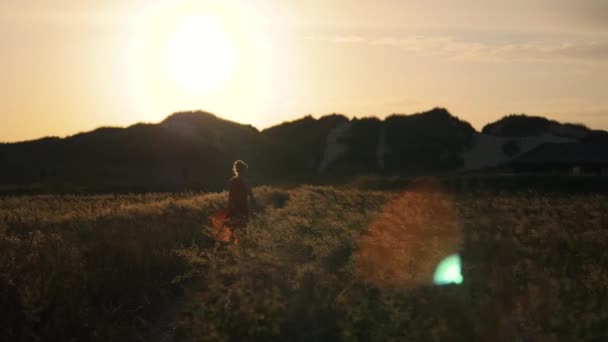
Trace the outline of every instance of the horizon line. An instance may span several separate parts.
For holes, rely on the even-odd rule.
[[[90,133],[100,129],[126,129],[138,125],[160,125],[169,118],[177,114],[188,113],[202,113],[211,115],[218,119],[229,122],[245,126],[250,126],[254,128],[259,132],[281,125],[297,121],[307,117],[311,117],[316,120],[333,115],[337,115],[345,117],[350,121],[360,119],[375,118],[382,121],[391,116],[409,116],[427,113],[439,109],[444,110],[454,117],[469,124],[476,132],[481,133],[483,128],[488,125],[513,115],[524,115],[530,117],[537,117],[546,119],[550,121],[555,121],[561,124],[580,125],[592,131],[606,131],[608,130],[592,128],[583,123],[569,122],[565,122],[542,115],[532,115],[524,113],[511,113],[502,115],[498,120],[486,123],[478,130],[472,123],[451,112],[448,108],[440,106],[435,106],[430,109],[411,113],[391,113],[384,116],[376,115],[352,115],[336,112],[330,112],[323,114],[317,114],[307,113],[291,120],[285,120],[260,129],[252,124],[232,120],[203,109],[181,110],[175,111],[169,114],[159,121],[138,121],[128,125],[103,125],[62,136],[58,135],[46,135],[35,138],[12,141],[4,141],[0,140],[0,144],[15,144],[24,143],[46,139],[67,139],[78,135]]]

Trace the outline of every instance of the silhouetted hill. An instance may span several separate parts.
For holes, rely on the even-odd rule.
[[[384,122],[377,118],[355,118],[349,122],[345,123],[334,132],[335,140],[334,144],[339,146],[332,151],[326,151],[323,155],[327,155],[324,164],[319,166],[319,171],[329,173],[336,177],[343,175],[362,174],[373,174],[382,173],[384,166],[384,154],[379,156],[379,148],[386,147],[386,142],[384,130]],[[329,146],[333,142],[328,142]]]
[[[580,139],[581,142],[585,143],[604,144],[608,145],[608,132],[599,130],[590,131],[587,135]]]
[[[359,174],[386,174],[417,175],[458,169],[463,166],[462,153],[470,142],[471,135],[475,132],[471,125],[458,119],[443,108],[436,108],[430,111],[410,115],[394,114],[383,120],[376,118],[353,119],[335,127],[328,139],[324,162],[320,166],[320,171],[328,173],[337,177],[351,176]]]
[[[272,153],[283,158],[277,158],[275,165],[272,167],[279,173],[276,177],[300,181],[311,180],[315,177],[318,166],[321,162],[326,148],[326,142],[328,134],[336,127],[349,122],[348,118],[342,115],[336,114],[332,114],[316,119],[311,116],[307,116],[301,119],[283,123],[269,128],[261,132],[264,136],[272,140],[275,144]]]
[[[579,151],[593,151],[594,157],[589,159],[592,164],[594,160],[603,160],[602,151],[608,156],[608,133],[601,131],[594,131],[581,124],[562,123],[542,117],[522,115],[508,115],[499,120],[484,126],[481,133],[474,133],[474,139],[473,148],[465,152],[465,170],[475,170],[503,165],[518,165],[515,169],[527,171],[542,170],[564,171],[582,164],[580,158],[573,158],[573,147]],[[540,157],[549,151],[554,154],[563,146],[570,146],[569,152],[564,154],[565,159],[562,159],[559,164]],[[592,170],[602,170],[603,166],[595,165]],[[581,156],[591,156],[584,152]],[[519,167],[525,163],[527,167]],[[537,163],[531,160],[537,158]],[[547,165],[540,167],[543,163]]]
[[[435,108],[429,111],[410,115],[394,114],[383,120],[376,118],[348,118],[342,115],[334,114],[315,119],[311,116],[274,126],[260,132],[256,128],[222,119],[202,111],[176,113],[157,124],[136,124],[126,128],[106,127],[64,138],[49,138],[10,144],[0,144],[0,190],[21,187],[44,191],[155,191],[184,189],[221,190],[230,176],[231,162],[242,158],[252,165],[251,176],[255,184],[346,181],[357,175],[390,175],[411,176],[475,170],[507,164],[525,153],[535,157],[534,149],[544,144],[576,142],[590,146],[601,154],[602,146],[608,147],[608,132],[592,131],[581,125],[565,124],[539,117],[512,115],[484,127],[483,133],[476,132],[470,124],[457,118],[443,108]]]
[[[385,121],[387,143],[391,151],[387,159],[387,168],[413,170],[417,173],[423,173],[428,170],[437,171],[443,171],[462,167],[463,163],[461,154],[470,143],[472,135],[475,131],[469,123],[460,120],[456,117],[451,115],[445,108],[436,108],[428,112],[408,116],[396,115],[388,117]]]
[[[536,136],[549,134],[557,136],[573,138],[581,138],[592,131],[582,124],[561,123],[543,117],[512,114],[492,123],[485,125],[482,130],[482,133],[501,137],[515,137]]]
[[[135,190],[149,188],[160,189],[186,185],[204,189],[216,189],[224,187],[222,181],[231,176],[225,171],[230,162],[245,155],[251,159],[263,161],[268,149],[263,138],[255,128],[220,119],[208,113],[201,112],[176,113],[159,124],[138,124],[125,128],[101,128],[91,132],[78,134],[64,139],[46,139],[0,146],[0,157],[4,167],[0,170],[1,184],[18,185],[42,184],[46,186],[96,188],[115,187]]]

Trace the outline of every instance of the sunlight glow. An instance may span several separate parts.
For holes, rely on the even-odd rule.
[[[158,122],[173,112],[185,110],[205,110],[234,121],[255,124],[268,119],[262,117],[273,102],[272,81],[274,77],[271,68],[273,57],[270,36],[264,29],[264,19],[245,2],[240,0],[210,0],[204,1],[182,0],[154,2],[139,14],[135,23],[130,48],[130,65],[128,73],[132,99],[138,112],[136,120]]]
[[[171,38],[166,48],[165,62],[169,73],[180,85],[191,91],[204,91],[224,83],[231,75],[233,71],[235,55],[234,46],[215,19],[211,17],[199,16],[195,17],[188,17],[183,20],[175,34]]]

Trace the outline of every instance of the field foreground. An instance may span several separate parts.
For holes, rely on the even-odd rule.
[[[220,210],[226,202],[226,194],[177,194],[7,197],[0,200],[0,340],[159,340],[159,318],[179,299],[182,304],[171,318],[172,338],[179,341],[222,340],[314,340],[505,341],[524,340],[555,341],[608,340],[608,254],[608,197],[597,195],[552,195],[544,194],[462,195],[445,193],[434,187],[401,192],[373,191],[304,186],[290,191],[264,187],[255,190],[259,202],[256,214],[246,231],[239,232],[239,245],[220,245],[211,240],[208,216]],[[444,257],[454,253],[462,256],[464,282],[460,285],[432,286],[434,266]]]

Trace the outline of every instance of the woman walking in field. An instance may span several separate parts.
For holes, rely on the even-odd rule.
[[[227,209],[223,210],[215,215],[211,217],[211,219],[214,229],[213,237],[218,241],[227,242],[233,241],[239,243],[234,231],[245,228],[249,220],[251,209],[250,200],[252,205],[255,204],[255,199],[252,191],[246,180],[248,165],[241,160],[237,160],[233,164],[232,170],[234,175],[229,181],[228,186],[229,192]]]
[[[250,202],[254,205],[255,201],[253,193],[246,180],[248,165],[241,160],[238,160],[233,163],[233,172],[234,176],[229,180],[229,193],[227,215],[227,219],[229,227],[240,228],[245,227],[248,222],[251,209]]]

